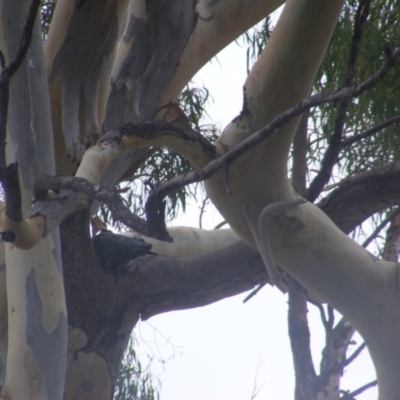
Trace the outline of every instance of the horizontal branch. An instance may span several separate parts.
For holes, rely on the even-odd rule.
[[[53,191],[66,190],[83,193],[91,199],[107,204],[115,221],[119,221],[139,233],[149,237],[153,237],[162,240],[171,241],[165,227],[165,232],[153,231],[145,220],[133,214],[124,203],[122,198],[114,192],[99,185],[95,185],[83,178],[59,176],[43,176],[35,182],[34,192],[38,192],[44,189],[49,189]],[[69,195],[62,192],[59,196],[55,195],[51,198],[45,198],[43,202],[39,201],[35,202],[30,215],[40,214],[46,216],[46,231],[49,232],[62,222],[56,213],[55,218],[50,218],[42,208],[43,204],[49,201],[53,203],[58,199],[62,207],[66,202],[65,197]],[[71,203],[75,200],[75,205],[72,206],[73,210],[83,207],[86,204],[78,199],[71,199]]]
[[[135,136],[145,141],[152,141],[163,136],[176,137],[180,140],[186,141],[197,142],[201,147],[205,154],[212,159],[217,157],[215,146],[208,141],[205,137],[193,129],[183,128],[171,123],[163,121],[154,120],[150,122],[145,122],[138,124],[129,123],[118,129],[124,137],[125,136],[130,137]]]
[[[204,168],[197,170],[175,177],[168,181],[161,184],[160,186],[150,193],[146,205],[146,214],[148,218],[152,215],[152,210],[157,209],[157,205],[172,191],[191,183],[203,181],[209,178],[224,165],[231,162],[266,139],[274,134],[279,134],[280,128],[286,124],[292,119],[300,115],[306,110],[319,105],[336,101],[347,98],[357,97],[372,87],[381,80],[382,80],[400,55],[400,48],[397,48],[389,54],[388,54],[385,61],[378,71],[361,84],[354,87],[343,88],[335,92],[320,94],[311,97],[301,101],[295,106],[277,116],[266,126],[241,142],[230,150],[216,159],[208,163]]]

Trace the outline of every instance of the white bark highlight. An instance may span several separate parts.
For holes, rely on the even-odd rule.
[[[229,229],[207,230],[189,227],[180,226],[168,228],[168,232],[173,239],[173,243],[169,243],[146,237],[134,232],[128,232],[122,233],[126,236],[135,237],[153,245],[151,251],[157,254],[174,257],[193,257],[210,253],[220,250],[240,240],[234,231]]]
[[[0,212],[0,231],[10,230],[15,233],[16,237],[12,245],[22,250],[28,250],[37,245],[43,236],[44,232],[44,228],[45,222],[43,216],[38,216],[18,222],[13,221],[8,218],[5,212],[4,208]]]
[[[285,2],[282,0],[221,0],[217,1],[199,0],[196,5],[196,11],[198,15],[198,19],[194,30],[183,53],[171,84],[161,104],[166,104],[170,100],[175,101],[177,97],[185,86],[200,69],[213,57],[226,46],[234,40],[241,34],[253,26],[275,10]]]

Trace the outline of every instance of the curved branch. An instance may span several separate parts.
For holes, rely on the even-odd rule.
[[[342,231],[348,234],[365,220],[374,214],[383,210],[389,207],[400,203],[400,162],[395,162],[360,174],[354,177],[346,179],[339,187],[318,203],[318,205],[332,220]]]
[[[193,171],[183,175],[180,175],[162,184],[150,194],[146,204],[146,210],[150,210],[155,207],[173,190],[191,183],[203,181],[210,178],[224,165],[231,162],[261,142],[275,134],[279,134],[279,129],[289,122],[292,119],[300,115],[306,110],[321,104],[332,102],[348,98],[357,97],[383,79],[400,55],[400,48],[396,48],[393,52],[388,55],[385,61],[378,71],[365,81],[356,87],[349,87],[341,89],[335,92],[316,95],[301,101],[295,106],[277,116],[268,124],[260,130],[231,148],[231,149],[216,159],[210,162],[202,169]]]

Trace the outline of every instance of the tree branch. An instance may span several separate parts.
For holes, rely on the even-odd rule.
[[[160,186],[150,193],[146,203],[146,212],[150,217],[152,214],[151,210],[158,209],[158,205],[170,192],[190,183],[199,182],[208,179],[218,170],[224,165],[231,162],[238,157],[261,142],[274,134],[279,134],[279,129],[292,119],[300,115],[306,110],[321,104],[359,96],[384,78],[387,73],[394,64],[400,55],[400,48],[397,48],[389,54],[386,54],[386,60],[376,73],[358,86],[343,88],[335,92],[316,95],[300,102],[295,106],[277,116],[266,126],[253,134],[216,159],[208,163],[204,168],[190,172],[186,174],[175,177],[168,181],[161,184]]]
[[[392,223],[387,232],[383,254],[383,258],[389,261],[398,263],[400,244],[400,217],[399,213],[400,209],[398,208],[395,210],[389,216]]]
[[[333,329],[333,316],[329,316],[330,323],[325,325],[326,333],[326,345],[322,353],[322,357],[320,367],[320,373],[316,381],[316,393],[324,393],[324,397],[329,398],[337,398],[338,390],[340,383],[340,379],[342,372],[342,364],[350,341],[355,332],[354,328],[346,319],[342,318],[337,325]],[[328,311],[332,313],[332,308]]]
[[[343,140],[341,144],[342,149],[349,146],[358,141],[371,136],[385,128],[392,125],[398,123],[396,122],[400,122],[400,115],[399,115],[373,127],[357,135],[348,138]]]
[[[340,398],[340,400],[354,400],[356,396],[364,392],[364,391],[377,385],[378,382],[376,381],[377,380],[373,381],[364,385],[358,389],[350,393],[345,393],[347,392],[341,391],[342,395],[343,394]]]
[[[347,366],[353,362],[358,356],[366,347],[366,343],[364,341],[353,353],[350,357],[346,358],[342,364],[342,368],[346,367]]]
[[[83,178],[58,176],[43,176],[36,181],[34,191],[37,192],[43,189],[49,189],[54,191],[67,190],[83,193],[91,199],[94,199],[107,204],[115,221],[120,221],[137,232],[149,237],[153,237],[160,240],[171,241],[164,224],[165,232],[158,230],[152,230],[152,227],[143,219],[135,215],[124,205],[123,200],[118,194],[99,185],[95,185]],[[35,215],[40,214],[46,216],[46,231],[49,232],[61,223],[65,216],[65,214],[60,221],[60,213],[54,212],[54,220],[43,211],[43,203],[59,201],[61,207],[66,203],[65,194],[60,194],[59,196],[55,195],[51,198],[44,198],[43,201],[36,201],[32,209],[31,215]],[[74,206],[74,210],[81,208],[85,205],[82,201],[78,204],[78,200],[76,206]]]
[[[348,234],[365,220],[374,214],[384,210],[393,205],[400,204],[400,162],[395,162],[371,170],[345,180],[339,187],[318,203],[318,205],[332,220],[341,229]]]
[[[288,321],[289,334],[293,358],[295,374],[295,400],[306,400],[315,398],[315,384],[316,374],[312,358],[310,346],[310,332],[307,317],[307,297],[305,288],[293,278],[289,276],[288,281],[289,306]]]
[[[371,234],[362,244],[362,245],[365,249],[377,236],[383,228],[399,214],[400,210],[400,208],[398,207],[394,210],[383,220],[381,222]],[[395,261],[387,258],[387,256],[384,256],[383,258],[390,261]]]

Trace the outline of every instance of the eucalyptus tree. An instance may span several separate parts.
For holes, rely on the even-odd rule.
[[[6,195],[0,222],[5,248],[5,269],[1,276],[3,305],[1,331],[2,399],[112,399],[124,348],[137,321],[168,311],[199,306],[269,283],[289,293],[290,314],[289,323],[297,382],[295,399],[337,399],[347,346],[355,329],[363,336],[376,368],[381,400],[399,399],[399,331],[398,264],[376,258],[346,235],[374,214],[387,210],[399,202],[397,148],[398,136],[392,125],[399,120],[398,62],[399,5],[397,1],[288,0],[272,33],[255,43],[266,42],[244,84],[243,108],[213,144],[194,128],[176,101],[194,74],[221,49],[284,3],[280,0],[248,1],[188,1],[102,0],[98,2],[58,0],[42,52],[42,35],[37,10],[41,1],[3,0],[1,25],[0,138],[1,181]],[[192,230],[193,238],[165,229],[165,197],[189,183],[204,181],[207,193],[233,230],[220,233]],[[114,217],[153,242],[156,253],[106,266],[94,250],[89,231],[90,220],[101,202],[106,203]],[[156,151],[165,146],[189,161],[193,169],[154,186],[145,203],[145,219],[131,213],[113,189],[119,182],[133,178],[144,163],[168,155]],[[325,322],[329,340],[319,376],[312,365],[305,314],[307,297],[314,302],[325,302],[348,318],[334,327],[331,310]],[[288,180],[288,159],[292,163],[293,181]],[[332,191],[314,205],[325,187]],[[343,182],[336,182],[344,170],[349,174]],[[326,52],[331,39],[335,50]],[[58,240],[58,226],[61,231],[61,247]],[[399,239],[393,234],[389,245]]]

